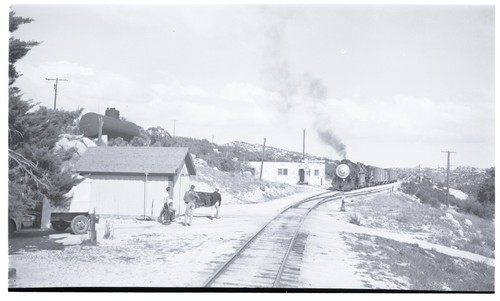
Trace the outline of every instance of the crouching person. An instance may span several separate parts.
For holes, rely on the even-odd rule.
[[[173,208],[173,201],[170,195],[170,187],[167,187],[164,195],[163,198],[164,205],[162,210],[160,214],[159,221],[163,224],[170,224],[173,220],[175,215],[175,211]],[[172,212],[173,210],[174,214],[172,216]]]
[[[175,219],[175,210],[173,206],[173,199],[172,202],[169,202],[168,213],[168,218],[169,222],[173,222]]]
[[[221,196],[218,188],[215,188],[215,190],[210,196],[210,200],[212,205],[213,204],[211,208],[211,217],[214,218],[214,209],[215,211],[215,218],[219,219],[220,218],[220,214]]]

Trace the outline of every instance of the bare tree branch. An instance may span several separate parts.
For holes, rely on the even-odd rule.
[[[37,167],[35,164],[20,154],[10,149],[9,150],[9,158],[13,160],[27,173],[28,173],[38,186],[41,185],[48,189],[50,188],[50,182],[45,178],[46,179],[41,179],[34,174],[31,170],[32,169],[36,169]],[[44,181],[49,182],[48,184],[44,183]]]

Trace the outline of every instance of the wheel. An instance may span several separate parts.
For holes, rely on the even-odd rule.
[[[16,225],[14,221],[10,219],[9,222],[8,230],[9,238],[16,230]]]
[[[66,222],[51,222],[51,225],[53,229],[59,232],[65,231],[68,227],[70,225]]]
[[[79,216],[74,217],[72,221],[71,222],[71,228],[73,233],[76,234],[84,234],[88,231],[90,224],[89,220],[86,216],[82,215],[77,215]]]

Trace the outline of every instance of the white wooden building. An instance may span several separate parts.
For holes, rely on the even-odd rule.
[[[263,162],[263,164],[259,161],[251,161],[247,163],[252,169],[252,174],[258,178],[260,177],[261,165],[263,166],[262,171],[262,179],[272,181],[281,182],[289,184],[303,184],[318,185],[320,186],[325,184],[325,168],[326,164],[325,161],[306,161],[302,162]]]
[[[97,214],[104,216],[126,216],[130,217],[147,216],[155,218],[159,215],[163,206],[163,196],[168,185],[173,200],[176,214],[183,213],[185,209],[185,204],[183,200],[184,193],[190,188],[190,175],[196,175],[196,170],[191,156],[187,148],[179,147],[94,147],[88,149],[75,165],[75,171],[87,179],[72,189],[73,198],[90,200],[90,208],[95,208]]]

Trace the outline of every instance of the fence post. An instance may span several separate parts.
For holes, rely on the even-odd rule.
[[[96,238],[97,236],[95,226],[95,207],[94,210],[90,217],[90,239],[92,243],[96,243]]]

